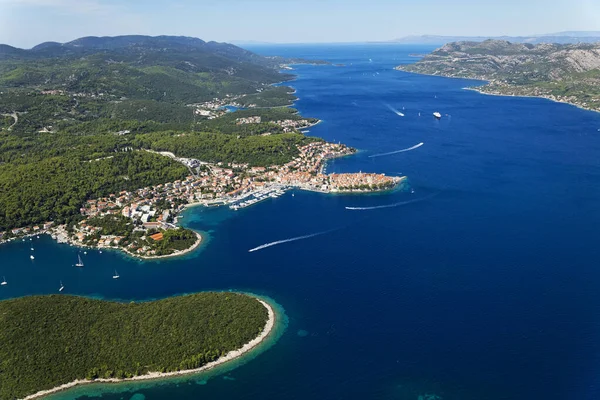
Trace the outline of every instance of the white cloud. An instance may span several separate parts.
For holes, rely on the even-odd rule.
[[[94,0],[0,0],[0,6],[19,7],[41,7],[54,9],[61,12],[85,14],[103,14],[117,11],[119,8],[116,6],[107,4]]]

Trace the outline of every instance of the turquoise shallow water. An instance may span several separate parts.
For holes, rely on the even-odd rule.
[[[249,362],[224,374],[144,387],[92,386],[61,394],[62,398],[128,399],[135,394],[150,399],[411,399],[434,394],[446,399],[599,399],[598,378],[600,370],[600,274],[599,270],[600,199],[600,115],[544,100],[485,96],[461,89],[476,82],[412,75],[391,70],[398,63],[415,61],[409,53],[424,53],[431,49],[398,45],[255,47],[260,53],[328,59],[346,66],[297,66],[298,107],[304,115],[324,120],[309,133],[356,147],[359,154],[330,162],[328,172],[367,171],[408,175],[412,189],[370,196],[332,196],[297,191],[243,210],[193,208],[186,212],[183,222],[208,234],[201,250],[181,259],[140,263],[114,252],[88,252],[83,270],[72,268],[78,250],[53,243],[49,238],[33,239],[36,261],[29,261],[31,243],[13,243],[0,247],[0,276],[6,275],[9,285],[0,289],[0,298],[56,292],[61,279],[68,293],[116,299],[150,299],[205,290],[240,290],[268,296],[284,307],[290,323],[276,344]],[[325,231],[329,233],[248,253],[249,249],[268,243]],[[423,142],[416,150],[379,157],[370,156],[408,148]],[[439,122],[430,115],[436,110],[445,115]],[[405,113],[403,118],[392,112],[387,105]],[[345,209],[394,206],[362,211]],[[122,279],[111,279],[115,267]]]

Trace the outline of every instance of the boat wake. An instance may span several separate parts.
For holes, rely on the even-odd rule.
[[[333,229],[302,236],[286,239],[276,241],[261,245],[252,249],[248,250],[248,252],[252,252],[278,245],[291,242],[307,239],[327,234],[339,229],[341,228]]]
[[[345,207],[346,210],[360,211],[380,209],[397,207],[405,205],[419,202],[424,201],[437,196],[440,192],[434,193],[424,197],[417,199],[406,201],[385,205],[369,207]]]
[[[405,116],[405,114],[397,110],[389,104],[387,103],[383,103],[385,106],[397,115],[403,117]]]
[[[418,148],[424,145],[424,143],[422,142],[414,146],[408,148],[395,151],[386,153],[377,154],[369,156],[369,158],[385,156],[396,154],[413,150]]]

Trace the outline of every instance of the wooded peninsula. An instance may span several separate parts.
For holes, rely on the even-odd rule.
[[[248,350],[248,343],[258,338],[264,339],[273,325],[273,321],[269,321],[272,310],[261,301],[248,295],[229,292],[210,292],[169,298],[157,301],[123,303],[60,295],[24,297],[0,302],[0,395],[0,400],[21,398],[79,380],[140,378],[149,373],[168,373],[196,369],[221,358],[236,350],[242,349],[237,356]]]

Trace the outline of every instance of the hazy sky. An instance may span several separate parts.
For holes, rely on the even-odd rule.
[[[571,30],[600,30],[600,0],[346,0],[175,0],[169,1],[139,0],[0,0],[0,42],[26,48],[48,40],[63,42],[83,36],[134,34],[159,35],[163,34],[193,36],[215,41],[249,40],[284,43],[305,42],[352,42],[386,40],[414,34],[467,35],[526,35]]]

